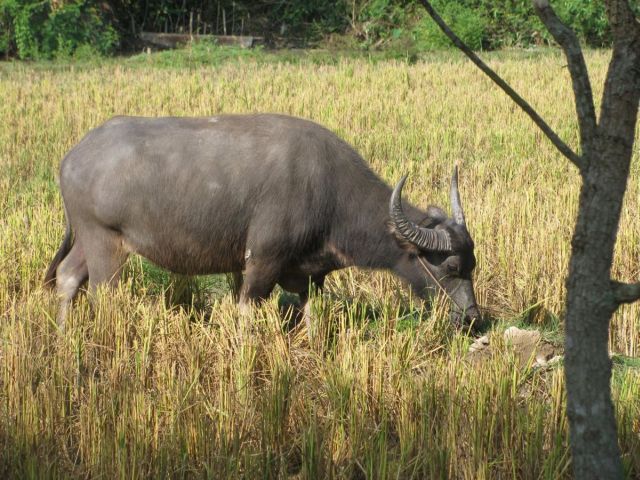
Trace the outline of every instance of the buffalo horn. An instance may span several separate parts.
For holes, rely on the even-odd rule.
[[[465,226],[466,224],[463,210],[460,198],[458,187],[458,167],[456,166],[453,173],[451,181],[451,187],[450,194],[453,218],[457,224]]]
[[[408,175],[404,175],[398,183],[392,193],[390,203],[390,216],[397,232],[407,240],[421,249],[432,251],[451,251],[451,244],[449,236],[446,231],[420,227],[408,219],[404,213],[402,207],[401,192]]]

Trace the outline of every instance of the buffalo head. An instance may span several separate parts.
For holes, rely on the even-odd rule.
[[[390,202],[390,216],[395,234],[405,250],[405,254],[395,269],[398,274],[407,280],[416,294],[424,300],[441,290],[451,301],[451,318],[454,324],[478,323],[481,319],[473,288],[472,273],[475,267],[474,244],[467,228],[458,188],[457,166],[452,175],[450,192],[452,212],[452,218],[448,218],[442,210],[436,207],[429,207],[426,220],[419,225],[410,220],[403,211],[401,195],[407,176],[400,180],[393,191]]]

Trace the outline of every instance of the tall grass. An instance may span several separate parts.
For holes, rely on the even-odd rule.
[[[473,363],[464,357],[470,339],[448,327],[445,304],[428,313],[413,303],[398,281],[387,274],[349,270],[330,275],[325,295],[313,300],[318,332],[311,344],[302,326],[290,330],[276,296],[244,324],[217,277],[200,282],[199,308],[172,308],[162,298],[163,289],[174,288],[152,266],[133,258],[119,292],[103,292],[92,309],[80,299],[62,336],[55,326],[56,301],[39,286],[45,269],[61,239],[64,221],[56,177],[60,159],[87,131],[114,115],[209,115],[227,112],[279,111],[315,119],[351,142],[390,184],[410,171],[407,195],[414,203],[448,205],[448,181],[453,162],[460,162],[462,195],[478,258],[476,289],[479,301],[497,319],[555,329],[562,316],[565,276],[580,178],[523,116],[468,64],[455,55],[434,57],[418,64],[345,60],[334,65],[237,63],[182,70],[158,69],[138,63],[55,69],[0,65],[0,438],[0,476],[20,478],[96,477],[323,478],[560,478],[568,476],[570,462],[561,367],[544,371],[521,366],[496,331],[492,358]],[[569,78],[561,56],[552,52],[494,54],[489,60],[572,145],[577,141]],[[627,476],[640,476],[640,373],[624,362],[615,367],[613,386]],[[639,157],[636,149],[613,267],[618,278],[630,281],[640,275]],[[639,306],[623,307],[613,319],[611,351],[637,357],[640,346]],[[589,51],[587,58],[598,99],[610,53]]]

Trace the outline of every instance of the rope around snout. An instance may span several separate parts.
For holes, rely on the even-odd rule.
[[[440,282],[433,273],[428,267],[422,259],[418,255],[417,259],[422,267],[445,295],[451,302],[459,308],[463,314],[467,309],[461,307],[453,298],[444,288]],[[451,293],[453,294],[460,288],[461,282],[459,282],[455,289]]]

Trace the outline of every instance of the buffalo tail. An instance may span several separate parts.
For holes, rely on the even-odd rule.
[[[73,238],[72,229],[70,224],[67,220],[66,226],[65,235],[62,243],[49,266],[44,278],[44,286],[48,288],[53,288],[56,280],[56,272],[59,265],[64,259],[67,256],[73,245]]]

